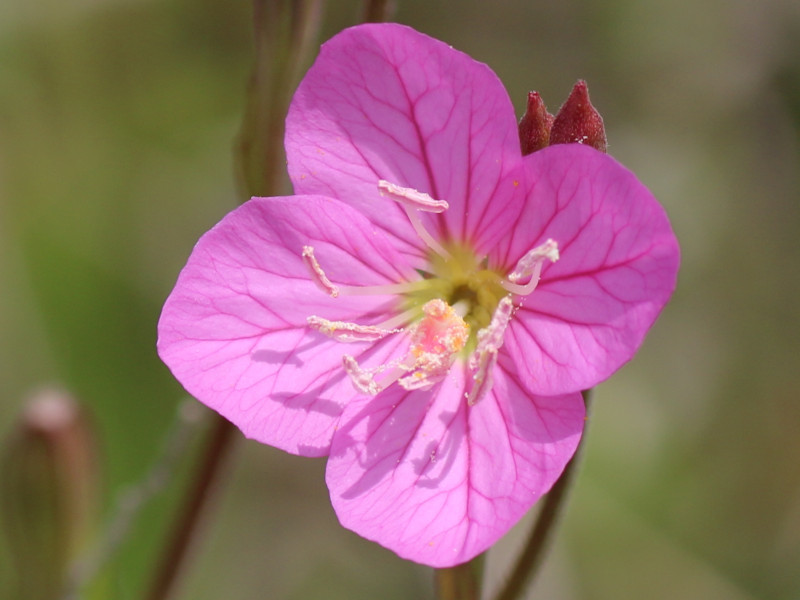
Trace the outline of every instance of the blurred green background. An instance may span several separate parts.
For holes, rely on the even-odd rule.
[[[527,90],[538,90],[554,113],[578,78],[584,78],[607,126],[610,153],[637,173],[664,204],[682,245],[683,259],[678,290],[635,360],[597,390],[583,467],[557,543],[530,598],[589,599],[800,599],[800,372],[800,4],[793,0],[571,1],[398,0],[396,18],[489,64],[504,81],[521,115]],[[162,303],[197,238],[238,202],[231,158],[252,57],[251,4],[216,0],[85,0],[28,2],[12,0],[0,3],[0,436],[7,436],[28,394],[43,383],[64,385],[91,408],[98,428],[104,472],[105,518],[126,487],[139,480],[157,455],[183,393],[155,355],[155,326]],[[300,459],[251,442],[240,442],[226,474],[226,482],[178,595],[181,599],[431,598],[431,570],[401,560],[339,527],[328,501],[322,460]],[[186,473],[185,459],[175,480],[137,519],[134,530],[105,570],[111,598],[140,598]],[[329,2],[322,39],[359,19],[358,2]],[[525,529],[516,529],[489,558],[489,584],[497,580]],[[0,598],[6,599],[10,550],[0,537]]]

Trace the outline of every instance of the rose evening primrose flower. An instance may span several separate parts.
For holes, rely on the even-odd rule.
[[[679,247],[662,207],[633,174],[607,155],[580,144],[555,145],[523,157],[513,107],[500,81],[486,65],[405,26],[371,23],[346,30],[327,42],[296,92],[287,118],[285,144],[295,196],[252,199],[226,216],[199,240],[165,305],[159,324],[158,353],[186,389],[254,439],[301,456],[328,456],[326,479],[334,509],[343,525],[409,559],[439,568],[463,563],[493,545],[554,484],[576,449],[585,423],[581,391],[603,381],[632,357],[675,287]]]

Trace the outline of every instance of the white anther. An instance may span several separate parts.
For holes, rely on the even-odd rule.
[[[474,405],[479,401],[490,391],[493,384],[492,374],[497,361],[498,351],[503,346],[504,335],[512,316],[514,308],[511,296],[510,295],[503,298],[499,303],[488,326],[478,332],[476,349],[469,359],[468,366],[474,371],[473,378],[473,386],[467,395],[468,405]]]
[[[305,245],[307,246],[303,246],[302,255],[303,260],[311,273],[313,281],[324,291],[335,299],[339,294],[339,288],[330,281],[321,267],[314,254],[314,247]]]
[[[419,390],[425,391],[433,387],[433,385],[444,379],[444,376],[434,378],[422,371],[416,371],[408,375],[400,378],[396,381],[401,387],[408,391]]]
[[[471,361],[471,366],[477,369],[473,376],[473,386],[467,394],[467,403],[471,406],[480,401],[491,389],[493,385],[493,379],[492,374],[497,361],[498,349],[488,349],[480,354],[476,361]]]
[[[526,253],[517,263],[516,267],[508,276],[507,280],[501,281],[501,285],[509,292],[519,295],[528,295],[536,289],[540,278],[541,271],[546,260],[556,262],[559,258],[558,243],[549,238],[546,242]],[[519,284],[518,281],[528,279],[527,283]]]
[[[408,218],[417,234],[425,243],[430,248],[445,259],[450,259],[451,255],[425,228],[417,211],[439,213],[443,212],[449,208],[449,204],[443,200],[436,200],[429,195],[410,188],[405,188],[384,180],[379,180],[378,187],[382,195],[386,195],[401,204],[404,208]]]
[[[406,390],[426,390],[445,378],[455,358],[454,353],[446,353],[424,352],[413,358],[413,362],[409,368],[414,370],[409,374],[397,380],[398,384]]]
[[[353,342],[367,342],[376,341],[388,335],[402,331],[401,329],[386,329],[376,326],[360,325],[355,323],[340,321],[332,321],[312,315],[307,318],[307,322],[309,327],[326,335],[337,341],[346,343]]]
[[[518,262],[514,270],[509,274],[508,279],[513,283],[517,283],[521,280],[531,276],[539,266],[539,270],[545,259],[555,263],[559,258],[558,244],[553,239],[548,239],[545,243],[531,250],[522,257]]]
[[[382,389],[375,380],[373,373],[360,367],[354,357],[347,355],[343,355],[343,364],[345,371],[350,377],[355,388],[362,393],[372,395],[377,395]]]
[[[384,180],[379,180],[378,185],[380,191],[406,207],[427,212],[440,213],[448,209],[449,205],[446,201],[434,199],[429,195],[411,188],[405,188]]]

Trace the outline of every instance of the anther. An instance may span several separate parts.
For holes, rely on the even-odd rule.
[[[355,388],[362,393],[372,395],[377,395],[382,389],[374,379],[373,373],[360,367],[354,357],[347,355],[343,355],[343,366],[346,372],[350,377]]]
[[[556,262],[559,258],[558,243],[551,239],[531,250],[520,259],[514,269],[508,276],[508,280],[500,283],[506,290],[519,295],[527,295],[534,291],[538,283],[543,265],[546,260]],[[519,280],[529,279],[527,283],[519,285]]]
[[[388,335],[402,331],[399,329],[384,329],[378,326],[367,326],[349,322],[339,321],[332,321],[312,315],[307,318],[307,322],[309,327],[340,342],[367,342],[376,341]]]
[[[379,180],[378,187],[380,191],[407,208],[425,211],[426,212],[441,213],[448,209],[449,205],[446,201],[434,199],[429,195],[411,188],[405,188],[384,180]]]
[[[446,376],[458,352],[463,349],[469,338],[469,326],[453,308],[441,299],[433,299],[425,304],[422,308],[425,317],[415,325],[411,335],[411,344],[409,356],[411,374],[398,380],[399,385],[408,390],[430,388]]]
[[[384,180],[379,180],[378,187],[382,195],[387,195],[404,207],[408,218],[417,234],[430,249],[446,259],[452,258],[449,253],[425,228],[417,211],[437,213],[443,212],[449,208],[449,204],[443,200],[436,200],[426,193],[420,192],[411,188],[405,188]]]
[[[469,338],[469,326],[456,312],[453,308],[441,299],[434,299],[422,306],[423,318],[409,329],[411,343],[408,352],[404,358],[373,368],[363,369],[352,356],[346,355],[343,358],[344,369],[351,378],[356,389],[363,393],[374,395],[395,382],[407,390],[426,390],[445,378],[458,352],[463,349]],[[380,373],[380,383],[374,377]]]
[[[468,405],[473,405],[479,401],[490,391],[493,384],[492,375],[496,363],[499,350],[502,346],[505,331],[510,321],[514,308],[511,296],[510,295],[503,298],[499,303],[488,326],[478,332],[476,349],[469,359],[469,367],[474,371],[473,378],[473,385],[467,396]]]
[[[307,246],[303,246],[302,255],[303,260],[309,269],[311,273],[313,281],[324,291],[334,298],[338,297],[339,293],[339,288],[330,281],[322,269],[314,254],[314,247],[305,245]]]

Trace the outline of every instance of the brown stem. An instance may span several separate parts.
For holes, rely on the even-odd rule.
[[[578,448],[559,479],[545,497],[536,522],[528,540],[504,586],[496,596],[494,600],[516,600],[525,590],[530,581],[534,578],[540,568],[552,540],[553,534],[565,507],[568,494],[575,477],[582,453],[585,436],[585,428],[584,435],[581,439]],[[591,400],[592,390],[585,390],[583,396],[588,417]]]
[[[208,434],[208,441],[198,463],[197,470],[184,498],[183,503],[178,512],[179,517],[171,532],[168,543],[163,551],[146,600],[166,600],[173,589],[204,511],[208,504],[231,449],[236,429],[232,424],[223,418],[215,415]]]
[[[284,194],[286,161],[283,146],[284,124],[289,104],[301,72],[305,67],[319,28],[323,6],[322,0],[254,0],[254,30],[255,60],[248,85],[242,126],[234,146],[236,173],[243,201],[253,196],[271,196]]]
[[[394,12],[395,4],[392,0],[365,0],[362,19],[363,22],[380,22],[387,21]]]
[[[437,600],[478,600],[480,596],[484,558],[483,554],[466,563],[448,568],[436,569],[434,574],[435,580],[435,590]]]
[[[285,161],[282,148],[284,120],[291,95],[319,25],[322,0],[254,0],[255,61],[248,88],[243,125],[235,149],[236,165],[244,202],[252,195],[280,195]],[[215,416],[206,445],[164,551],[159,559],[147,600],[167,600],[175,584],[204,511],[230,451],[236,428],[225,419]]]

